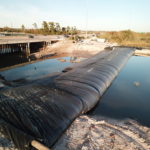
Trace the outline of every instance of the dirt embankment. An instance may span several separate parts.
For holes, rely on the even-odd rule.
[[[48,46],[47,47],[46,49],[37,53],[33,54],[35,58],[40,58],[48,56],[58,56],[65,55],[76,56],[88,58],[102,51],[104,51],[104,49],[110,50],[114,45],[110,43],[105,42],[93,41],[89,39],[90,40],[85,40],[81,42],[73,43],[73,41],[69,40],[64,40]]]

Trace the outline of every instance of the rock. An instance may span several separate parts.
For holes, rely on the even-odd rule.
[[[136,81],[133,83],[136,87],[139,87],[140,86],[140,82]]]

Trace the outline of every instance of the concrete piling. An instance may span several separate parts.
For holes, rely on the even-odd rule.
[[[57,40],[50,40],[48,41],[35,41],[33,42],[29,41],[25,41],[21,43],[20,43],[16,41],[16,43],[12,42],[14,43],[0,43],[0,58],[2,55],[11,54],[15,54],[22,57],[29,59],[31,54],[32,53],[33,53],[37,52],[41,50],[45,50],[47,46],[57,42]]]

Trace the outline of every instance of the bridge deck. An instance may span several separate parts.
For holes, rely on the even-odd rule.
[[[30,43],[43,42],[45,42],[58,41],[63,39],[56,36],[34,36],[34,38],[30,38],[26,36],[17,36],[19,37],[15,36],[10,37],[12,36],[8,37],[0,37],[0,45],[11,44],[15,44]]]

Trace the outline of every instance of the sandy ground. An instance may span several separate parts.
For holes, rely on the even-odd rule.
[[[104,117],[100,116],[97,118],[91,117],[84,115],[76,119],[70,127],[66,132],[59,140],[52,149],[55,150],[150,150],[150,129],[144,126],[138,124],[136,121],[128,119],[126,120],[117,120]]]
[[[135,121],[130,119],[122,120],[117,120],[105,117],[100,116],[98,117],[91,117],[86,115],[82,115],[76,119],[68,129],[60,138],[56,143],[51,149],[52,150],[150,150],[150,128],[141,125]],[[13,150],[15,149],[13,144],[8,140],[3,137],[3,135],[0,135],[0,150],[6,149],[5,150],[9,149]]]
[[[140,50],[136,50],[135,53],[136,56],[141,56],[150,57],[150,50],[148,49],[144,49]]]
[[[58,56],[64,54],[68,55],[77,56],[88,58],[102,51],[104,51],[104,49],[110,50],[113,46],[116,46],[116,44],[113,44],[106,42],[93,41],[89,39],[90,40],[85,40],[81,42],[73,43],[73,41],[69,40],[66,39],[66,40],[61,41],[54,44],[50,45],[44,50],[34,54],[32,56],[36,58],[41,58],[47,55],[48,56],[52,55],[53,56]]]

